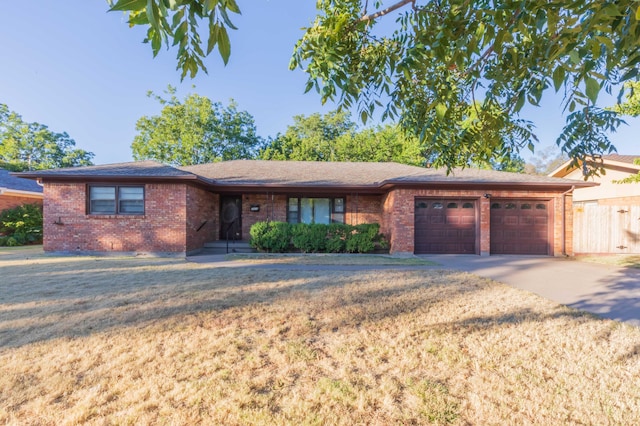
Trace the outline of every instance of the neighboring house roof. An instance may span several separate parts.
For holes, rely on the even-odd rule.
[[[41,178],[51,178],[67,180],[92,179],[92,180],[101,179],[121,178],[134,179],[189,179],[198,180],[197,176],[193,174],[155,161],[148,160],[144,161],[111,164],[90,166],[32,171],[12,174],[18,176],[32,179]]]
[[[42,195],[43,189],[38,183],[30,179],[26,179],[14,176],[12,176],[8,170],[0,169],[0,194],[14,193],[17,195],[26,194],[33,195]]]
[[[633,161],[640,158],[640,154],[636,155],[629,155],[611,154],[609,155],[604,155],[599,158],[591,158],[587,159],[587,164],[592,163],[594,166],[601,165],[606,168],[610,168],[628,172],[632,174],[640,172],[640,165],[635,164]],[[572,161],[568,160],[548,175],[552,177],[564,177],[570,174],[578,168],[579,166],[571,165]],[[580,167],[581,167],[583,161],[579,161]]]
[[[23,177],[49,179],[73,180],[128,179],[140,180],[147,179],[183,179],[196,180],[214,187],[226,188],[235,187],[329,187],[381,189],[386,186],[418,184],[447,185],[520,185],[569,187],[574,186],[591,186],[595,184],[542,176],[474,169],[454,169],[448,175],[446,169],[423,168],[395,163],[274,161],[256,160],[235,160],[231,161],[180,167],[171,167],[152,161],[148,161],[31,172],[18,174]]]

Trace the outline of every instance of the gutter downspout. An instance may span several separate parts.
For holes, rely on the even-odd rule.
[[[570,189],[561,194],[562,204],[562,255],[567,257],[566,248],[566,203],[565,198],[567,194],[572,192],[576,189],[574,184]]]

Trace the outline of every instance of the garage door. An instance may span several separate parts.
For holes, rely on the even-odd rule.
[[[549,233],[549,202],[534,200],[491,200],[490,218],[491,228],[490,237],[491,241],[490,250],[492,254],[527,254],[548,255],[552,254]]]
[[[415,253],[420,254],[476,254],[476,209],[474,200],[454,199],[416,199],[415,208]]]

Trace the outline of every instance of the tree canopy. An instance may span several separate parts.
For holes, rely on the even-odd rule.
[[[32,123],[25,122],[19,114],[10,110],[8,106],[0,103],[0,167],[14,171],[20,171],[91,165],[94,154],[84,150],[75,148],[75,141],[65,132],[59,133],[51,131],[47,126],[36,122]]]
[[[189,94],[181,102],[175,95],[175,88],[169,86],[167,93],[171,98],[165,99],[150,92],[149,96],[154,97],[162,107],[159,115],[141,117],[136,124],[137,133],[131,146],[134,160],[153,159],[167,164],[178,165],[189,165],[207,163],[224,160],[243,159],[253,158],[261,147],[262,139],[257,135],[253,116],[245,111],[238,111],[236,104],[232,99],[227,107],[206,97],[195,94]]]
[[[518,116],[525,104],[538,105],[544,92],[551,89],[562,94],[568,123],[556,142],[563,152],[576,160],[590,155],[610,152],[615,149],[607,135],[622,123],[615,113],[598,105],[600,91],[614,92],[621,82],[637,79],[640,60],[640,6],[636,0],[578,0],[556,1],[519,0],[375,0],[318,0],[316,19],[295,46],[291,68],[302,68],[308,75],[307,90],[316,89],[324,102],[333,99],[340,107],[356,108],[364,122],[378,110],[385,117],[394,119],[438,152],[437,164],[448,166],[486,160],[533,146],[537,141],[528,122]],[[156,55],[164,41],[177,47],[178,67],[184,76],[206,70],[203,60],[216,46],[226,64],[230,54],[228,30],[236,28],[228,16],[241,11],[234,0],[118,0],[111,8],[128,12],[130,25],[145,25],[148,29],[147,37]],[[486,140],[482,137],[488,129],[506,137]]]
[[[425,159],[418,139],[414,137],[408,137],[395,125],[379,126],[375,128],[366,128],[359,131],[347,112],[334,111],[324,115],[318,114],[294,116],[294,125],[289,126],[284,134],[280,134],[270,142],[260,154],[260,158],[267,160],[332,161],[380,162],[390,161],[414,165],[424,165]]]

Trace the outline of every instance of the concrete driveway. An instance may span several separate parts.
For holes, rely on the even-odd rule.
[[[562,304],[599,315],[606,318],[617,320],[640,326],[640,270],[636,269],[589,263],[563,258],[524,256],[485,256],[461,255],[437,255],[433,256],[420,256],[448,268],[471,272],[478,275],[496,280],[520,289],[526,290]]]

